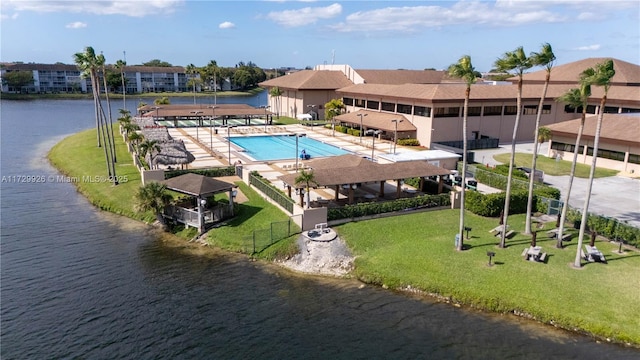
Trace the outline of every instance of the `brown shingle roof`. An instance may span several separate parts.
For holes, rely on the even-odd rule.
[[[436,84],[441,82],[446,79],[448,80],[448,76],[446,71],[428,70],[373,70],[359,69],[355,71],[369,84],[405,84],[409,83],[420,84]]]
[[[425,161],[413,161],[385,164],[381,164],[375,163],[352,154],[322,159],[317,159],[307,163],[313,170],[315,183],[320,186],[328,186],[403,179],[414,177],[422,177],[442,175],[447,175],[451,173],[449,170],[432,165]],[[277,177],[280,180],[291,185],[295,185],[295,180],[298,174],[288,174]]]
[[[599,63],[601,63],[611,58],[589,58],[565,64],[552,67],[550,82],[555,83],[562,83],[577,84],[580,74],[586,69],[594,66]],[[640,85],[640,65],[635,64],[616,59],[611,59],[614,63],[614,68],[616,72],[612,80],[612,85]],[[523,75],[523,81],[526,83],[544,83],[546,75],[546,70],[540,70]],[[511,81],[517,81],[517,76],[507,79]]]
[[[394,114],[382,112],[363,110],[358,110],[360,111],[340,115],[335,117],[336,120],[348,123],[356,124],[360,125],[360,116],[357,114],[365,114],[367,115],[362,117],[362,123],[365,128],[373,128],[388,131],[395,131],[395,123],[391,120],[403,120],[402,122],[398,122],[398,131],[416,131],[417,129],[412,123],[407,120],[407,118],[400,114]]]
[[[189,173],[162,181],[166,185],[168,189],[195,196],[207,195],[231,190],[235,185],[230,183],[193,173]]]
[[[207,105],[203,104],[199,105],[191,105],[182,104],[178,105],[157,105],[159,108],[156,113],[155,105],[147,105],[139,109],[145,117],[155,117],[155,116],[168,118],[173,117],[192,117],[196,116],[194,112],[202,112],[198,114],[198,116],[207,117],[213,115],[213,110],[209,107],[215,105]],[[216,117],[223,116],[265,116],[265,109],[255,108],[246,104],[217,104],[215,110]],[[266,111],[267,114],[273,114],[272,112]]]
[[[262,82],[258,85],[269,88],[276,86],[283,89],[306,90],[333,90],[353,84],[341,71],[317,70],[303,70],[285,76],[279,77]]]
[[[640,139],[637,134],[640,134],[640,114],[604,114],[601,130],[600,140],[613,143],[620,143],[640,147]],[[550,129],[553,135],[571,136],[573,137],[577,136],[577,132],[580,124],[581,119],[575,119],[545,126]],[[588,140],[594,139],[597,120],[597,115],[586,116],[582,138]]]

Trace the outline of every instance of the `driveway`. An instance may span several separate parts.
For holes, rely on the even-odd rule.
[[[594,178],[589,205],[589,212],[625,221],[634,226],[640,228],[640,180],[619,176]],[[574,178],[569,205],[582,211],[587,192],[588,179],[580,178]],[[487,149],[475,151],[475,161],[484,164],[495,165],[501,164],[493,159],[494,155],[502,153],[510,153],[511,145],[504,145],[497,149]],[[552,176],[545,174],[545,183],[557,188],[562,192],[562,198],[565,197],[568,186],[569,176]],[[534,143],[516,144],[516,152],[528,153],[533,154]],[[541,145],[540,153],[545,154],[548,148],[548,142]]]

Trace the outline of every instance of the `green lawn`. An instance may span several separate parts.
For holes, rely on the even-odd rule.
[[[554,159],[539,155],[536,164],[536,169],[544,171],[545,174],[555,176],[570,175],[571,165],[571,161],[562,160],[558,161]],[[515,165],[519,167],[531,167],[532,154],[522,153],[516,153],[515,160]],[[578,163],[576,166],[575,176],[581,178],[588,178],[591,166],[590,165]],[[595,174],[595,178],[615,176],[619,171],[601,168],[596,168]],[[502,154],[494,155],[494,159],[499,162],[506,164],[509,164],[510,154],[508,153],[504,153]]]
[[[569,329],[577,328],[608,338],[640,344],[640,279],[636,274],[640,268],[640,253],[628,251],[623,256],[613,252],[618,245],[604,241],[598,241],[597,246],[607,256],[608,264],[588,263],[578,270],[571,267],[576,255],[576,239],[563,249],[555,249],[555,240],[548,239],[545,232],[538,233],[538,243],[548,255],[547,264],[525,261],[520,254],[530,242],[530,237],[519,234],[507,241],[507,247],[503,249],[497,247],[499,240],[487,232],[497,225],[497,220],[467,214],[466,223],[472,228],[471,239],[465,243],[470,249],[457,253],[454,248],[454,237],[459,221],[459,210],[445,210],[372,220],[348,223],[335,228],[357,256],[355,276],[364,281],[394,288],[409,286],[448,297],[464,304],[500,312],[524,312],[543,322],[556,324]],[[510,225],[515,229],[524,229],[524,215],[517,215],[510,218]],[[494,266],[488,267],[487,251],[495,252]]]

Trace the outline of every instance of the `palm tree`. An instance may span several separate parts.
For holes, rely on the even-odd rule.
[[[539,127],[538,131],[537,142],[537,148],[536,150],[538,154],[540,152],[540,148],[543,143],[549,141],[551,138],[551,131],[549,128],[545,127]]]
[[[115,67],[120,71],[121,77],[123,101],[123,109],[126,109],[126,86],[124,72],[124,68],[126,65],[126,61],[122,60],[117,60]]]
[[[165,221],[162,215],[164,209],[170,202],[172,198],[169,194],[165,192],[166,188],[166,185],[153,181],[152,181],[139,188],[135,195],[135,202],[134,209],[138,212],[152,211],[154,212],[159,223],[165,226]]]
[[[534,134],[534,138],[538,142],[540,127],[540,123],[543,107],[543,105],[546,95],[554,62],[556,58],[553,52],[550,44],[546,43],[542,45],[542,48],[539,53],[531,53],[529,58],[533,66],[541,66],[545,68],[546,74],[543,90],[538,106]],[[533,193],[537,158],[538,154],[538,147],[535,145],[532,160],[531,172],[529,178],[529,184],[527,206],[527,211],[525,217],[525,234],[531,234],[531,220],[533,209]]]
[[[97,135],[97,146],[101,148],[102,144],[100,133],[100,120],[98,114],[96,91],[97,87],[96,82],[96,76],[95,71],[96,67],[95,63],[96,59],[95,50],[91,47],[86,47],[84,52],[78,52],[73,55],[74,61],[80,70],[82,78],[90,78],[94,103],[94,107]]]
[[[190,64],[186,66],[185,72],[190,78],[187,84],[188,85],[192,85],[193,87],[194,104],[196,104],[196,85],[195,76],[198,71],[194,64]]]
[[[333,132],[332,136],[335,136],[335,128],[334,117],[340,115],[345,108],[344,102],[340,99],[333,99],[325,104],[325,118],[332,121]]]
[[[556,248],[563,248],[562,241],[564,230],[564,226],[566,219],[572,187],[575,175],[575,172],[580,144],[585,122],[588,100],[591,94],[591,85],[585,80],[592,75],[593,69],[589,68],[581,74],[580,83],[580,88],[571,89],[556,100],[566,103],[575,109],[582,108],[581,116],[581,120],[576,139],[568,186],[563,205],[561,215],[557,236]]]
[[[466,55],[458,60],[458,62],[449,66],[448,71],[449,75],[455,78],[459,78],[464,80],[466,84],[465,97],[463,115],[463,127],[462,131],[463,141],[463,156],[462,173],[463,179],[466,173],[467,165],[467,145],[468,147],[467,132],[468,106],[470,97],[471,85],[477,81],[476,72],[472,64],[470,56]],[[457,250],[460,251],[463,249],[463,240],[465,203],[465,195],[466,189],[463,181],[463,187],[461,192],[460,205],[459,238],[457,246]]]
[[[96,57],[98,66],[102,73],[103,84],[105,96],[107,103],[107,111],[109,122],[104,124],[107,124],[106,129],[107,135],[109,139],[110,145],[110,151],[112,162],[116,164],[117,160],[115,146],[115,141],[113,131],[113,118],[112,116],[110,100],[107,82],[106,59],[102,53]],[[112,163],[114,179],[116,179],[115,172],[115,165]]]
[[[310,187],[312,183],[315,185],[315,177],[313,171],[309,171],[301,170],[298,174],[294,181],[296,186],[300,184],[304,184],[306,192],[306,208],[309,208],[310,204]]]
[[[162,96],[164,97],[154,99],[154,105],[169,105],[170,103],[170,99],[166,96]]]
[[[518,47],[514,52],[506,52],[503,57],[496,60],[494,65],[497,70],[501,72],[509,72],[514,71],[518,77],[517,110],[513,131],[510,159],[507,183],[505,194],[505,203],[502,222],[505,229],[508,227],[508,219],[513,171],[515,156],[516,142],[522,106],[522,80],[524,71],[532,67],[531,60],[526,56],[522,47]],[[501,231],[500,247],[505,248],[505,237],[506,231]]]
[[[279,118],[281,107],[281,101],[282,91],[278,86],[271,88],[269,94],[274,98],[275,102],[275,107],[277,118]]]
[[[217,77],[220,70],[220,69],[215,60],[211,60],[206,66],[204,70],[210,83],[213,84],[212,86],[214,93],[214,105],[217,104]]]
[[[157,140],[144,139],[138,144],[138,149],[141,157],[145,159],[148,154],[149,156],[149,168],[152,168],[152,164],[154,153],[158,153],[162,150]]]
[[[578,239],[578,247],[574,264],[575,267],[581,267],[581,259],[580,254],[587,221],[589,204],[591,195],[592,187],[598,155],[598,150],[601,130],[605,106],[609,89],[611,85],[611,80],[615,74],[614,63],[609,59],[601,63],[595,65],[593,75],[585,80],[593,85],[603,87],[604,93],[600,103],[597,120],[593,148],[592,163],[586,193],[582,215]]]

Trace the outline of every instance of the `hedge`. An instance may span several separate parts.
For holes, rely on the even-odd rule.
[[[425,195],[409,198],[396,199],[392,201],[359,203],[354,205],[349,205],[339,208],[328,208],[328,221],[349,218],[355,218],[364,216],[373,215],[398,211],[437,207],[450,205],[450,195],[447,193],[438,195]]]
[[[209,177],[217,177],[232,176],[236,174],[234,165],[233,166],[225,167],[203,169],[174,170],[168,171],[165,172],[165,179],[167,179],[182,175],[189,173],[193,173],[203,175]]]
[[[476,191],[467,191],[465,198],[465,208],[475,214],[487,217],[495,217],[499,216],[504,207],[506,195],[505,192],[489,194],[483,194]],[[522,190],[512,191],[509,210],[509,214],[517,214],[526,213],[528,197],[528,191]],[[534,191],[533,203],[534,205],[533,212],[546,212],[546,204],[540,201],[540,197],[547,197],[559,199],[560,193],[557,189],[551,188],[543,192],[539,190]]]
[[[418,139],[399,139],[398,141],[398,145],[407,146],[420,146],[420,143]]]
[[[625,243],[637,248],[640,247],[640,229],[620,221],[616,219],[594,214],[589,214],[587,218],[587,230],[596,232],[600,235],[611,240],[621,240]],[[570,208],[567,212],[566,220],[570,223],[580,223],[582,216],[579,210]]]

